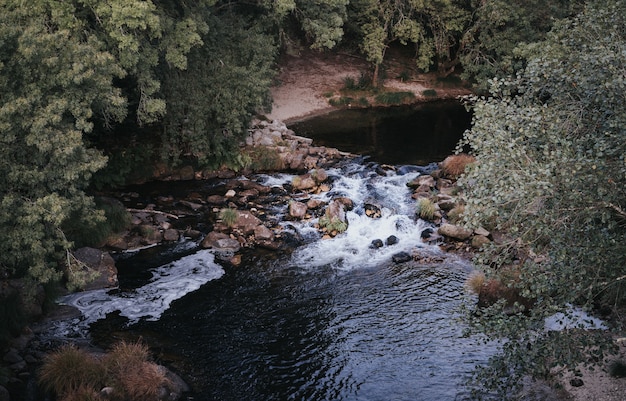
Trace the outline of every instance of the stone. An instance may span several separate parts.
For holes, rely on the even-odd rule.
[[[449,198],[445,198],[438,201],[437,204],[441,210],[448,211],[453,210],[456,206],[456,200],[452,198],[448,197]]]
[[[214,231],[210,232],[209,232],[201,242],[200,245],[203,248],[212,248],[216,246],[217,244],[217,240],[220,239],[226,238],[230,238],[227,234]]]
[[[406,184],[409,187],[415,189],[422,186],[427,187],[430,189],[434,188],[436,185],[435,181],[433,177],[429,175],[421,175]]]
[[[226,198],[234,198],[232,197],[236,196],[236,191],[232,189],[231,189],[227,191],[224,196]]]
[[[166,229],[163,234],[163,239],[166,241],[177,241],[179,238],[179,234],[177,230],[175,229],[169,228],[171,229]]]
[[[308,209],[315,210],[315,209],[319,209],[321,206],[325,205],[325,202],[321,200],[317,199],[309,199],[306,204]]]
[[[246,235],[252,234],[257,226],[261,224],[261,220],[249,211],[238,211],[238,216],[232,228],[240,231]]]
[[[315,179],[309,174],[305,174],[303,175],[294,177],[292,181],[293,188],[296,190],[301,191],[311,190],[317,186]]]
[[[226,199],[224,196],[218,195],[209,195],[207,198],[207,203],[211,204],[212,205],[222,205],[226,203]]]
[[[394,236],[396,235],[392,235],[388,237],[385,242],[387,246],[397,244],[399,241],[398,237]]]
[[[325,170],[321,168],[317,168],[311,172],[311,175],[316,182],[316,183],[320,184],[328,179],[328,175],[326,171]]]
[[[260,241],[271,241],[274,239],[274,235],[272,231],[267,227],[263,225],[260,225],[254,228],[254,235],[257,240]]]
[[[191,180],[195,179],[195,172],[192,166],[188,165],[181,168],[178,173],[180,177],[181,180]]]
[[[392,261],[395,263],[403,263],[412,260],[412,256],[409,253],[405,252],[401,252],[394,254],[392,257]]]
[[[115,287],[119,286],[117,276],[118,272],[113,259],[109,253],[101,251],[95,248],[83,247],[73,252],[74,257],[80,262],[84,264],[90,269],[99,274],[92,282],[85,284],[84,290],[90,290]]]
[[[302,219],[306,215],[307,209],[307,205],[304,203],[297,201],[291,201],[288,208],[289,210],[289,215],[291,218],[298,219]]]
[[[488,244],[491,242],[486,236],[480,235],[474,235],[472,238],[471,242],[471,246],[476,249],[479,249]]]
[[[383,241],[379,239],[375,239],[371,242],[370,247],[371,249],[375,249],[380,248],[384,246]]]
[[[438,232],[439,234],[450,238],[457,239],[463,241],[470,238],[473,232],[472,230],[459,226],[447,223],[444,223],[439,227]]]
[[[482,227],[480,227],[474,230],[474,234],[477,235],[481,236],[488,237],[490,236],[490,232],[484,228]]]
[[[346,197],[338,197],[333,200],[342,204],[343,205],[345,210],[349,211],[353,209],[354,207],[354,203],[350,198]]]
[[[180,204],[194,211],[198,211],[198,210],[202,209],[203,205],[197,203],[184,200],[180,201]]]

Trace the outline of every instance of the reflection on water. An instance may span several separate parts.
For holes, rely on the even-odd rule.
[[[470,127],[471,115],[460,102],[450,100],[415,105],[380,108],[340,110],[290,125],[297,134],[313,138],[316,145],[334,147],[343,151],[369,156],[378,163],[426,165],[434,161],[440,161],[453,152],[464,131]]]

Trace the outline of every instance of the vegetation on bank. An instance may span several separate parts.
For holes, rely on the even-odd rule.
[[[574,18],[558,22],[544,41],[517,47],[515,54],[526,59],[525,67],[516,77],[490,80],[490,96],[468,98],[474,113],[472,128],[465,135],[460,147],[469,146],[476,160],[461,179],[465,206],[462,218],[466,225],[506,233],[507,239],[487,248],[475,261],[487,278],[501,283],[529,303],[517,303],[513,309],[504,307],[505,301],[469,314],[473,328],[494,338],[507,338],[503,354],[496,356],[490,365],[482,369],[477,378],[500,390],[503,397],[510,397],[524,375],[549,378],[551,368],[558,366],[574,368],[580,363],[591,361],[602,364],[603,354],[616,346],[607,332],[580,331],[578,325],[562,331],[543,330],[544,319],[573,305],[611,317],[612,329],[624,332],[623,308],[626,304],[626,103],[626,35],[626,3],[622,0],[589,3],[583,12]]]
[[[244,166],[251,158],[238,152],[252,117],[268,109],[278,56],[304,46],[323,51],[338,47],[358,52],[371,63],[371,73],[351,84],[357,93],[365,80],[375,88],[384,70],[387,49],[393,45],[410,49],[416,69],[446,77],[458,72],[485,96],[467,100],[476,117],[462,144],[477,160],[461,179],[465,201],[464,211],[455,217],[472,226],[509,234],[508,240],[491,246],[475,260],[488,280],[499,280],[532,301],[535,307],[508,313],[498,304],[471,314],[475,330],[510,339],[503,353],[478,378],[490,377],[494,386],[508,390],[522,374],[547,375],[547,361],[575,366],[592,337],[578,335],[576,330],[545,333],[538,330],[544,317],[573,304],[613,311],[624,306],[626,287],[626,193],[626,128],[625,1],[619,0],[500,1],[460,0],[433,1],[331,0],[316,2],[302,0],[246,1],[75,0],[59,2],[5,0],[0,6],[0,217],[0,279],[21,278],[34,285],[70,279],[72,248],[93,243],[124,222],[124,216],[91,197],[92,189],[124,184],[129,177],[157,161],[175,164],[184,159],[205,166]],[[7,337],[18,331],[20,303],[0,292],[0,320],[10,322],[0,337]],[[337,101],[362,102],[363,96],[345,96]],[[259,163],[268,166],[279,162],[271,154]],[[514,375],[499,376],[513,368]]]
[[[110,352],[100,356],[89,353],[84,350],[70,345],[62,347],[46,356],[40,371],[39,380],[45,390],[61,401],[114,400],[151,401],[166,398],[162,395],[169,393],[169,389],[173,384],[167,376],[166,371],[150,360],[148,347],[140,343],[132,343],[120,342],[114,346]]]

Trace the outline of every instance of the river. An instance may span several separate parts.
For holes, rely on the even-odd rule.
[[[470,400],[470,391],[465,384],[475,365],[485,363],[495,349],[478,338],[465,336],[459,306],[475,301],[464,292],[463,284],[472,267],[468,262],[421,241],[420,233],[430,225],[414,218],[414,202],[405,184],[421,173],[409,155],[416,153],[421,165],[431,163],[452,150],[454,143],[438,153],[415,151],[415,142],[428,149],[430,127],[422,121],[418,126],[404,109],[402,114],[410,131],[424,140],[409,142],[410,133],[400,133],[401,117],[393,118],[398,141],[391,140],[392,131],[385,133],[386,142],[405,144],[390,151],[374,147],[369,159],[345,163],[327,171],[333,184],[331,192],[315,195],[323,201],[339,195],[350,197],[357,206],[348,213],[348,231],[325,241],[313,227],[314,221],[284,221],[285,227],[304,239],[303,244],[290,252],[244,251],[240,267],[222,267],[209,250],[200,250],[196,242],[186,241],[167,248],[157,247],[117,256],[120,285],[119,290],[84,292],[67,297],[61,301],[79,308],[83,316],[57,328],[69,336],[87,336],[96,344],[104,347],[118,340],[143,338],[160,362],[175,370],[193,387],[187,400],[355,400]],[[292,181],[290,173],[249,177],[265,185],[282,186]],[[394,263],[393,256],[404,250],[424,254],[424,262]],[[363,203],[372,198],[381,206],[382,217],[376,220],[365,216]],[[382,130],[370,121],[366,125],[374,130],[364,133],[361,125],[355,126],[362,138],[376,139]],[[448,121],[458,140],[469,119]],[[398,240],[380,248],[370,247],[374,239],[386,240],[393,237]],[[277,219],[285,215],[287,205],[277,205],[273,211]],[[397,167],[381,173],[380,163],[393,164]],[[441,126],[444,116],[431,119]],[[369,140],[359,142],[370,147]]]

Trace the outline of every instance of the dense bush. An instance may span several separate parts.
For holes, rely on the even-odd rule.
[[[557,24],[544,42],[526,46],[520,50],[529,63],[517,79],[497,79],[492,81],[491,98],[472,98],[474,121],[461,146],[470,146],[477,160],[459,181],[464,190],[465,209],[463,219],[467,225],[507,233],[509,238],[490,247],[475,260],[489,278],[496,278],[517,289],[523,297],[534,301],[533,309],[518,308],[517,313],[505,314],[501,303],[469,315],[474,327],[495,337],[508,337],[503,355],[498,356],[482,376],[510,394],[520,376],[526,374],[545,375],[550,366],[561,364],[571,367],[589,358],[588,352],[601,353],[602,348],[588,348],[593,340],[607,340],[603,335],[580,334],[574,329],[555,333],[540,330],[544,318],[573,304],[589,309],[600,307],[607,309],[623,306],[626,302],[626,214],[623,206],[626,195],[626,67],[626,33],[620,28],[626,25],[626,1],[614,0],[607,2],[592,2],[580,16]],[[512,281],[501,275],[502,271],[516,271],[516,279]]]

